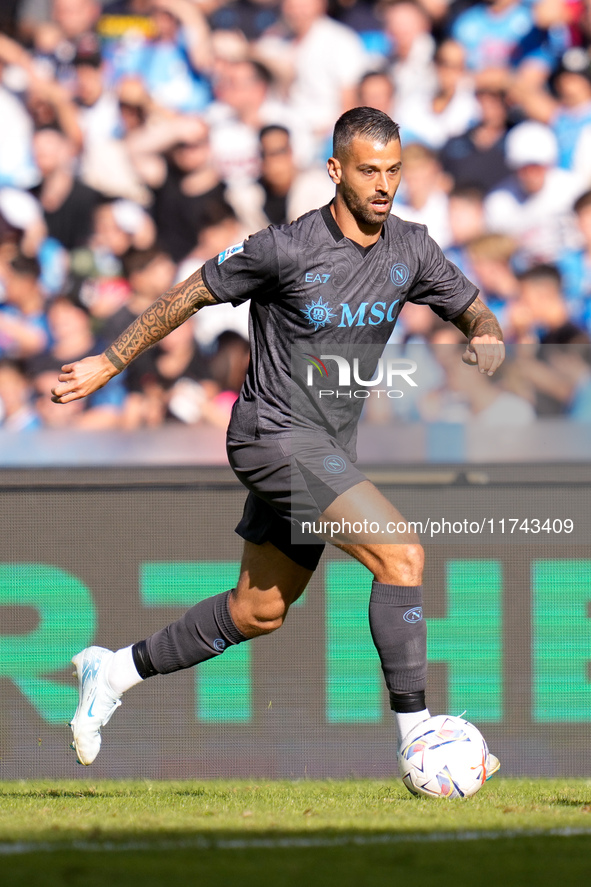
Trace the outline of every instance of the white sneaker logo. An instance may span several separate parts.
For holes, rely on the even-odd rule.
[[[100,660],[98,657],[91,660],[85,660],[83,667],[82,682],[85,683],[89,679],[96,679],[99,670],[100,664]]]

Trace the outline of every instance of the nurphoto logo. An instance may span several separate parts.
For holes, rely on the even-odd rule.
[[[313,388],[316,380],[315,371],[324,380],[331,382],[338,387],[330,389],[318,389],[318,398],[337,397],[367,399],[373,394],[379,397],[383,395],[392,399],[404,397],[404,391],[393,386],[400,383],[413,388],[419,387],[412,377],[417,369],[416,361],[406,358],[379,358],[374,370],[373,377],[369,379],[363,379],[359,358],[349,359],[337,354],[322,354],[318,356],[311,354],[303,354],[308,363],[306,374],[306,386]]]

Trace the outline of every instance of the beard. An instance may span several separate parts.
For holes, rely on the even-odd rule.
[[[368,198],[361,198],[352,187],[344,182],[341,182],[340,187],[341,194],[348,209],[355,219],[362,224],[374,226],[384,224],[390,212],[394,198],[387,195],[379,194],[375,194]],[[371,200],[382,199],[387,199],[388,203],[388,212],[377,212],[371,205]]]

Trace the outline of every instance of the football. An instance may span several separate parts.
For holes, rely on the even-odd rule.
[[[424,796],[450,799],[473,796],[487,780],[488,747],[481,733],[474,725],[459,717],[438,715],[421,722],[404,738],[398,756],[399,768],[403,783],[412,794]]]

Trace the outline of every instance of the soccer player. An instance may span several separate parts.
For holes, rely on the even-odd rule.
[[[228,249],[155,301],[102,353],[65,366],[52,393],[55,403],[67,403],[95,392],[145,350],[204,307],[227,301],[235,305],[251,299],[251,365],[228,428],[228,457],[233,470],[249,492],[237,532],[246,542],[236,587],[200,602],[175,622],[147,638],[116,652],[93,646],[73,656],[79,680],[79,704],[71,724],[78,761],[90,765],[100,751],[101,731],[119,705],[122,692],[150,677],[190,667],[222,653],[228,647],[274,631],[282,625],[291,604],[303,593],[323,552],[324,542],[303,533],[302,522],[313,517],[332,522],[374,521],[381,527],[402,521],[400,513],[355,466],[355,436],[362,400],[344,397],[317,399],[302,367],[313,354],[359,355],[359,368],[371,375],[405,301],[429,305],[439,316],[454,323],[469,339],[463,359],[491,376],[505,357],[501,330],[492,312],[478,299],[478,290],[447,260],[423,226],[402,221],[390,213],[401,175],[401,151],[398,126],[384,112],[360,106],[343,114],[335,124],[333,153],[327,171],[337,190],[334,201],[286,226],[271,227]],[[367,567],[373,577],[369,606],[370,630],[380,658],[400,739],[430,714],[426,706],[426,629],[422,614],[423,551],[414,532],[394,534],[386,545],[372,536],[343,531],[338,537],[324,537]],[[486,766],[490,774],[499,767],[492,754]]]

